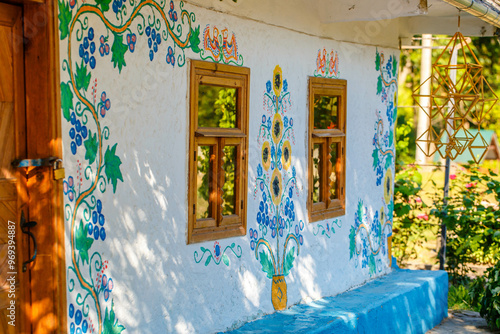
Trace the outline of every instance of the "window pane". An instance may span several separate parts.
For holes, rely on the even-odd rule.
[[[322,201],[321,196],[321,182],[320,178],[322,174],[322,163],[321,159],[322,153],[322,144],[314,144],[313,153],[313,182],[312,197],[313,203],[317,203]]]
[[[236,121],[237,89],[217,86],[203,85],[199,85],[198,106],[198,127],[236,128]]]
[[[222,199],[223,199],[222,210],[222,215],[229,215],[236,214],[235,209],[235,176],[237,151],[236,146],[225,146],[224,149],[223,162],[222,162],[225,175],[224,180]]]
[[[332,96],[314,95],[314,129],[338,129],[338,96]]]
[[[210,196],[213,192],[212,180],[213,170],[213,163],[215,159],[214,150],[214,146],[199,146],[197,152],[197,191],[196,214],[196,219],[213,217],[211,207],[209,200]]]
[[[330,176],[329,177],[329,186],[330,200],[339,199],[337,186],[339,181],[338,178],[337,164],[339,156],[338,151],[339,153],[340,143],[332,143],[331,147],[330,156],[330,162],[332,167]]]

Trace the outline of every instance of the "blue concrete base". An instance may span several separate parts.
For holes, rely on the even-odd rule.
[[[447,315],[448,304],[447,300],[448,288],[448,277],[445,271],[406,270],[396,269],[387,275],[372,281],[354,290],[332,297],[323,298],[308,304],[299,304],[281,312],[277,312],[248,323],[229,333],[424,333],[439,324]]]

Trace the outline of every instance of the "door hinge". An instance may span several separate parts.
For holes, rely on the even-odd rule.
[[[242,199],[241,201],[241,209],[243,209],[244,204]]]

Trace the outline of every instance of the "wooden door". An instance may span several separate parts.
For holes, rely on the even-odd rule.
[[[8,5],[0,3],[0,56],[0,333],[21,333],[29,330],[30,325],[25,316],[24,302],[27,298],[26,289],[22,288],[26,283],[26,275],[21,271],[22,262],[27,256],[26,238],[21,234],[20,221],[21,210],[27,210],[26,180],[19,171],[11,166],[12,160],[26,156],[26,132],[24,98],[24,61],[22,15],[22,8],[18,6]]]
[[[4,4],[0,1],[0,333],[66,333],[66,291],[63,213],[62,208],[62,180],[54,181],[51,167],[16,169],[10,165],[14,159],[37,159],[51,157],[61,157],[61,140],[60,127],[58,38],[57,1],[17,0],[19,5]],[[39,224],[30,230],[36,239],[38,248],[36,260],[27,266],[26,272],[22,271],[23,263],[33,255],[33,241],[21,231],[21,211],[27,220],[33,220]],[[8,325],[11,321],[9,306],[15,304],[15,326]],[[15,245],[14,261],[9,262],[9,247]],[[15,276],[12,286],[7,279]],[[9,235],[16,236],[9,240]]]

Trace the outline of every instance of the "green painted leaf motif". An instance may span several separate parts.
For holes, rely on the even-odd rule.
[[[111,0],[96,0],[96,5],[100,6],[103,12],[105,12],[109,10],[110,6]]]
[[[393,143],[393,139],[394,135],[392,131],[389,131],[389,139],[388,137],[389,143],[389,147],[392,147]]]
[[[203,247],[200,247],[200,250],[203,252],[207,251],[207,249]]]
[[[396,77],[397,72],[398,68],[397,60],[396,57],[393,56],[392,59],[392,76],[395,77]]]
[[[208,265],[210,262],[212,258],[212,257],[211,253],[207,258],[206,263],[205,261],[205,266],[209,266]]]
[[[229,262],[229,258],[225,253],[222,257],[222,259],[223,263],[227,266],[229,266],[230,260]]]
[[[363,215],[364,211],[363,208],[363,204],[362,200],[359,200],[358,205],[357,211],[358,217],[358,218],[360,221],[360,223],[363,219]]]
[[[86,225],[84,225],[82,220],[80,220],[80,223],[76,230],[75,239],[75,247],[79,252],[80,258],[82,259],[82,263],[84,264],[89,262],[89,258],[88,251],[92,245],[94,241],[94,239],[93,238],[89,238],[88,235]]]
[[[64,118],[68,121],[70,121],[70,110],[73,110],[73,93],[70,88],[69,84],[62,82],[60,86],[61,88],[61,106],[63,113]]]
[[[69,5],[70,4],[65,1],[59,1],[59,13],[58,18],[59,16],[59,21],[60,39],[63,40],[69,35],[69,25],[72,18],[72,12]]]
[[[375,259],[372,253],[369,258],[368,265],[369,263],[369,271],[370,275],[375,274],[376,272],[376,266]]]
[[[378,148],[375,148],[373,151],[372,155],[373,159],[373,168],[376,169],[378,165],[379,161]]]
[[[382,78],[379,74],[377,81],[377,95],[380,95],[382,93],[383,85]]]
[[[349,247],[350,251],[350,258],[351,260],[354,254],[355,254],[356,248],[355,242],[356,232],[355,228],[352,226],[351,225],[349,237],[350,243]]]
[[[376,57],[375,62],[376,70],[379,71],[380,69],[381,62],[381,58],[379,53],[380,52],[376,51]]]
[[[85,157],[89,162],[89,164],[93,164],[96,158],[98,148],[97,135],[95,134],[92,135],[92,133],[89,129],[88,136],[88,140],[84,141],[84,145],[86,150]]]
[[[120,166],[122,163],[120,159],[116,154],[116,150],[117,144],[115,144],[110,151],[109,145],[105,153],[104,160],[104,166],[105,174],[108,179],[108,182],[111,182],[113,186],[113,192],[116,192],[117,181],[120,180],[123,182],[123,178],[120,170]]]
[[[77,62],[76,67],[76,69],[75,82],[77,90],[84,89],[85,91],[87,90],[90,83],[91,77],[91,72],[87,73],[87,66],[85,66],[83,59],[80,67]]]
[[[274,274],[274,269],[271,261],[269,257],[265,251],[262,251],[258,254],[260,254],[260,262],[262,266],[262,270],[266,273],[268,278],[271,280]]]
[[[112,55],[111,61],[112,61],[115,69],[118,65],[118,69],[121,74],[121,69],[126,65],[124,57],[125,53],[128,49],[128,46],[125,44],[123,44],[123,37],[122,35],[114,34],[114,41],[111,49]]]
[[[389,153],[387,156],[386,154],[385,166],[385,170],[386,170],[391,167],[392,167],[392,157]]]
[[[285,260],[283,266],[283,275],[286,276],[288,275],[293,266],[293,262],[295,258],[295,253],[294,255],[295,247],[292,247],[290,251],[286,254]]]
[[[199,26],[194,29],[191,29],[190,42],[190,46],[193,51],[193,52],[198,53],[201,51],[199,47],[200,41],[200,36],[199,38],[200,32],[200,26]]]
[[[123,325],[118,325],[118,321],[115,317],[115,313],[113,309],[114,307],[114,302],[112,302],[111,309],[111,310],[108,315],[108,309],[106,306],[105,315],[105,316],[103,324],[103,334],[119,334],[126,329]]]

